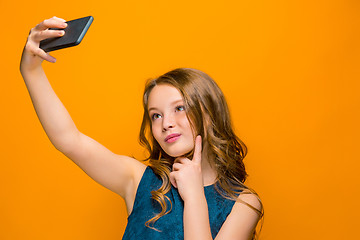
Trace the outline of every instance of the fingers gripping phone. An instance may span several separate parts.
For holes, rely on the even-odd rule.
[[[91,15],[87,17],[81,18],[66,22],[68,25],[65,29],[55,28],[50,28],[50,30],[64,30],[65,34],[61,37],[51,38],[43,40],[40,43],[40,48],[44,50],[46,52],[48,52],[61,49],[78,45],[82,40],[94,19]]]

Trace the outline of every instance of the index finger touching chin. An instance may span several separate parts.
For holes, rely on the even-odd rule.
[[[195,145],[194,150],[193,161],[201,162],[202,145],[202,139],[200,135],[198,135],[195,140]]]

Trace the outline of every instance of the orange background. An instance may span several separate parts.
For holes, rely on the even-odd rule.
[[[248,184],[258,192],[265,206],[265,219],[261,239],[267,240],[298,239],[354,239],[358,236],[359,196],[359,134],[360,25],[359,0],[238,1],[164,1],[56,1],[40,2],[0,0],[1,85],[0,89],[1,117],[1,155],[0,240],[121,239],[126,225],[126,210],[121,198],[93,181],[74,164],[52,146],[38,120],[19,71],[20,56],[29,30],[39,22],[54,15],[68,20],[91,15],[95,20],[80,46],[53,52],[58,60],[57,64],[43,63],[52,85],[80,130],[117,153],[142,157],[144,152],[137,142],[142,112],[141,97],[145,80],[177,67],[193,67],[205,71],[217,81],[227,98],[237,132],[250,149],[245,161],[249,175]]]

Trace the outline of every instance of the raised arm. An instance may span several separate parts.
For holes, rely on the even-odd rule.
[[[23,53],[20,65],[20,70],[29,93],[36,112],[43,127],[52,144],[60,151],[66,151],[72,144],[72,142],[79,133],[75,125],[67,111],[53,90],[49,82],[41,65],[42,61],[45,60],[55,63],[56,59],[38,47],[41,40],[52,37],[59,37],[63,35],[65,31],[57,30],[49,30],[50,27],[65,28],[66,24],[65,21],[54,17],[50,19],[45,20],[32,29],[28,37]]]
[[[68,157],[92,178],[100,184],[123,197],[130,213],[136,192],[137,186],[145,169],[145,165],[132,158],[115,154],[94,140],[80,132],[77,128],[68,112],[53,90],[49,82],[41,65],[44,60],[55,63],[56,59],[39,48],[40,41],[47,38],[63,36],[64,31],[60,30],[49,30],[49,28],[66,28],[65,20],[55,17],[45,20],[32,29],[28,37],[27,42],[24,48],[20,65],[20,70],[29,93],[37,115],[48,137],[55,148],[63,153]]]

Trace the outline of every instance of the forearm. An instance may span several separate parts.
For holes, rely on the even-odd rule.
[[[72,143],[75,139],[78,133],[78,131],[68,112],[52,88],[48,80],[42,67],[40,66],[35,69],[28,71],[21,69],[21,73],[31,98],[35,111],[47,135],[52,143],[59,151],[64,151],[69,148]]]
[[[184,202],[184,240],[206,240],[213,239],[211,233],[210,225],[209,220],[208,207],[206,199],[203,193],[202,196],[197,198],[195,197],[191,200]]]

